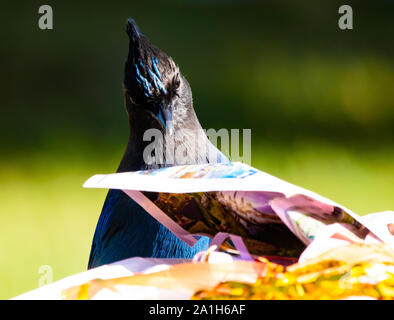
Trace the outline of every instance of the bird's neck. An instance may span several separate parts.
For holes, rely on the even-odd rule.
[[[129,114],[130,133],[126,150],[119,166],[117,172],[137,171],[141,170],[154,169],[176,165],[183,165],[224,162],[229,161],[225,156],[210,143],[197,118],[194,111],[186,121],[174,124],[174,129],[172,133],[159,129],[154,121],[145,117],[145,115]],[[154,149],[159,152],[161,158],[152,164],[144,158],[151,152],[154,142],[157,142],[161,147]],[[160,137],[150,134],[146,134],[149,129],[156,129],[153,133],[159,133]],[[208,153],[214,156],[209,158]]]
[[[147,130],[154,128],[153,124],[146,120],[150,119],[143,119],[141,115],[135,115],[131,114],[133,115],[129,115],[129,126],[130,128],[128,141],[127,146],[117,171],[118,172],[136,171],[150,169],[151,167],[144,159],[144,151],[149,145],[151,142],[150,140],[144,141],[144,135]]]

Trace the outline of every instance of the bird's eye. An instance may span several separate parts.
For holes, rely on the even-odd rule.
[[[177,90],[180,86],[180,82],[181,84],[180,79],[178,75],[175,80],[175,86]]]

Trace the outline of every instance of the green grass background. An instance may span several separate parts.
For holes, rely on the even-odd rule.
[[[86,270],[91,241],[107,190],[82,189],[82,183],[93,174],[115,172],[127,142],[128,126],[124,109],[122,87],[123,65],[127,52],[127,38],[124,32],[125,19],[132,16],[154,43],[173,57],[191,84],[197,114],[204,128],[252,128],[252,166],[328,197],[360,214],[394,209],[394,3],[390,1],[348,1],[354,12],[354,31],[342,31],[337,27],[338,9],[343,1],[238,1],[130,1],[72,3],[63,1],[47,1],[54,9],[54,30],[42,31],[37,26],[39,1],[7,2],[2,5],[0,36],[4,45],[1,50],[0,103],[0,298],[7,299],[37,287],[40,278],[39,267],[46,264],[52,267],[54,280]]]

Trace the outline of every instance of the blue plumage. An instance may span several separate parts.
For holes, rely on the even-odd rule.
[[[144,257],[167,258],[192,258],[198,252],[202,250],[206,250],[209,244],[209,238],[203,237],[191,248],[178,238],[151,216],[142,208],[121,190],[110,190],[105,201],[102,212],[97,225],[92,245],[88,268],[92,268],[105,264],[135,256]]]
[[[152,85],[150,84],[146,78],[141,75],[141,72],[137,64],[135,64],[136,73],[137,77],[136,78],[137,82],[141,84],[144,88],[144,92],[145,96],[149,98],[151,93]],[[143,65],[141,61],[140,62],[141,67],[143,67]]]

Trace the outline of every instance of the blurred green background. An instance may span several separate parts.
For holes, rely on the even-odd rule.
[[[38,270],[41,265],[52,266],[54,280],[86,270],[91,241],[107,190],[82,189],[83,182],[93,174],[115,172],[127,142],[128,126],[124,109],[122,88],[123,66],[127,52],[127,37],[124,31],[124,23],[128,17],[134,17],[141,29],[155,44],[173,57],[191,84],[196,111],[204,128],[252,128],[252,165],[262,170],[326,196],[361,214],[394,209],[394,4],[390,1],[346,1],[354,10],[354,30],[344,32],[338,28],[338,9],[343,1],[191,1],[131,1],[124,2],[64,2],[46,1],[54,10],[54,30],[42,31],[37,26],[39,1],[9,2],[2,4],[0,36],[2,47],[0,51],[1,70],[0,159],[0,212],[2,231],[0,235],[0,298],[9,298],[37,287],[40,276]]]

